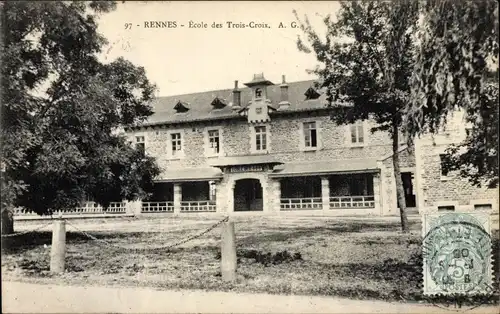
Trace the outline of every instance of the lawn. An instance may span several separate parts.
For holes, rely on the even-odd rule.
[[[71,226],[67,226],[67,237],[66,272],[61,275],[52,275],[48,272],[51,236],[50,227],[40,232],[5,239],[2,248],[2,275],[4,279],[52,283],[127,286],[145,286],[169,289],[194,289],[291,294],[342,296],[352,298],[409,301],[423,301],[422,289],[421,226],[419,221],[410,221],[411,233],[406,235],[399,233],[399,220],[364,219],[329,217],[237,217],[235,224],[238,253],[238,281],[230,284],[222,282],[220,275],[220,227],[200,238],[169,250],[161,248],[169,244],[202,231],[218,220],[214,218],[193,217],[176,217],[71,221],[77,228],[111,244],[130,249],[119,249],[90,239]],[[496,260],[494,267],[497,288],[499,277],[499,266]],[[18,225],[19,232],[36,226]],[[149,251],[134,251],[133,248],[149,248]],[[494,252],[498,252],[498,240],[494,241]],[[498,229],[494,237],[498,239]]]

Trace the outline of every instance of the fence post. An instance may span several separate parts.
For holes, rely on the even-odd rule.
[[[65,245],[66,235],[65,221],[62,219],[56,219],[53,224],[52,241],[50,259],[50,271],[53,273],[60,273],[64,272],[65,266],[65,253],[66,249]]]
[[[235,235],[234,222],[227,221],[222,224],[221,251],[221,273],[223,281],[235,281],[236,277],[236,273],[237,259],[236,252]]]

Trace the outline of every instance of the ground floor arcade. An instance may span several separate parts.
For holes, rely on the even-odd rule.
[[[382,206],[382,191],[379,172],[366,173],[338,174],[316,176],[270,177],[264,174],[250,174],[240,175],[235,178],[229,176],[220,180],[212,180],[181,182],[157,182],[152,196],[142,201],[142,213],[167,212],[219,212],[223,213],[236,212],[273,212],[284,211],[317,210],[353,212],[364,212],[368,214],[383,215]]]
[[[161,212],[217,212],[221,213],[244,212],[258,212],[271,213],[291,211],[319,211],[345,213],[361,213],[373,215],[394,215],[397,209],[394,178],[382,164],[371,160],[351,160],[347,161],[279,164],[260,159],[251,159],[247,157],[243,159],[231,158],[223,164],[209,168],[185,169],[177,173],[173,170],[166,179],[156,183],[154,192],[149,198],[142,201],[142,213]],[[402,179],[405,190],[406,205],[410,206],[415,203],[411,173],[403,173]]]

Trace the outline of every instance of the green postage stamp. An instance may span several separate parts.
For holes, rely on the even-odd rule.
[[[453,213],[428,214],[423,216],[423,286],[425,295],[468,295],[489,294],[491,290],[493,277],[491,232],[490,225],[491,220],[489,213]]]

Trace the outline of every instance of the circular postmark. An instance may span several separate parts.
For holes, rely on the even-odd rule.
[[[462,213],[451,213],[435,217],[424,222],[423,259],[424,294],[432,296],[432,299],[453,299],[460,303],[464,301],[474,301],[466,303],[484,304],[493,295],[492,282],[491,238],[482,221],[473,215]]]

